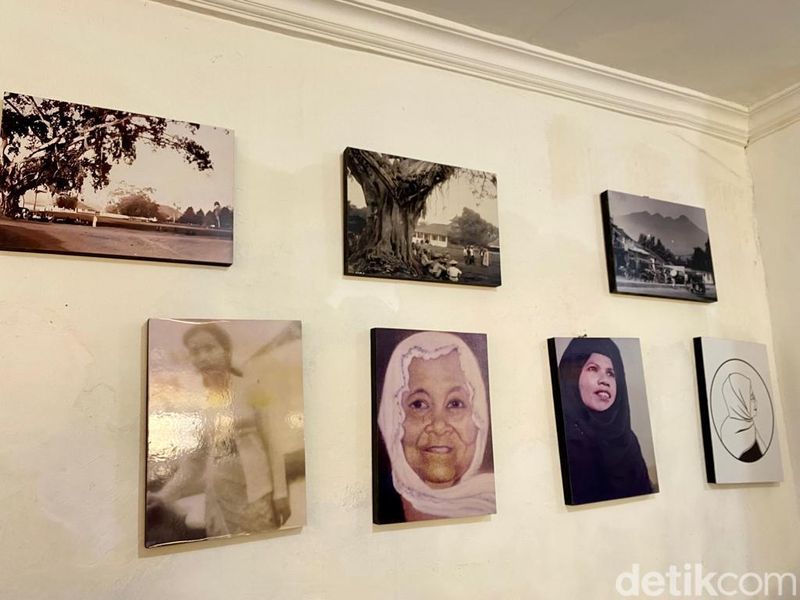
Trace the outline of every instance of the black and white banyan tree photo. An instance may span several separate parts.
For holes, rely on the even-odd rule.
[[[363,276],[499,287],[501,281],[497,194],[497,177],[492,173],[348,147],[344,153],[345,185],[345,230],[344,251],[345,274]]]

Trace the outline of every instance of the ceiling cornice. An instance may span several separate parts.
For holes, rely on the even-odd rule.
[[[753,105],[750,109],[750,131],[749,144],[757,140],[800,121],[800,84],[796,84]]]
[[[701,132],[742,146],[748,140],[748,111],[746,107],[690,90],[592,63],[403,8],[373,0],[156,0],[164,3],[291,35],[374,53],[574,101],[632,116]]]

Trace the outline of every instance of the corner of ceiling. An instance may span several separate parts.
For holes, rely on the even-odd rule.
[[[800,121],[800,82],[752,105],[749,109],[749,136],[748,145],[762,138]]]

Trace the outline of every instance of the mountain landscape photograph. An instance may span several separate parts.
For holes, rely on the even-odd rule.
[[[706,302],[717,301],[707,221],[704,209],[621,192],[607,191],[601,195],[610,290],[617,293],[652,296]]]

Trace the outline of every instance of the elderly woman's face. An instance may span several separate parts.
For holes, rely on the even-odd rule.
[[[409,390],[403,398],[403,407],[405,414],[403,444],[404,454],[408,463],[418,476],[431,488],[443,488],[453,486],[466,471],[473,460],[478,431],[472,417],[473,413],[468,384],[460,364],[456,350],[448,354],[432,360],[414,358],[409,365]]]
[[[616,399],[617,390],[616,377],[612,360],[604,354],[592,353],[582,368],[579,379],[579,389],[582,402],[589,409],[600,412],[605,411],[613,405]]]

